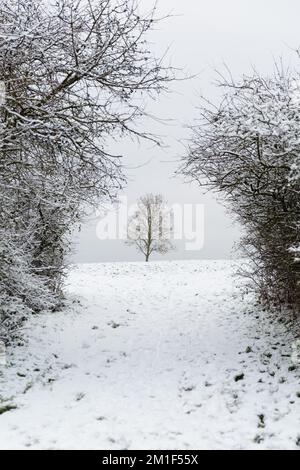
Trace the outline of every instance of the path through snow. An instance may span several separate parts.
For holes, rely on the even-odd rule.
[[[163,449],[256,449],[293,449],[300,445],[300,396],[299,369],[294,370],[291,354],[292,337],[283,324],[271,321],[265,313],[258,310],[249,296],[243,298],[232,275],[235,268],[233,263],[220,261],[194,262],[130,263],[84,265],[76,267],[69,276],[69,293],[81,298],[81,305],[74,302],[68,312],[33,317],[25,327],[29,343],[9,351],[9,365],[0,376],[2,404],[13,404],[18,408],[0,415],[0,448],[69,449]]]

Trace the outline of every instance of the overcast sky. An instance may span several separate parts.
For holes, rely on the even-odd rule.
[[[299,21],[300,15],[300,0],[187,0],[183,1],[165,0],[158,0],[159,9],[162,14],[173,13],[173,17],[161,23],[160,27],[152,33],[153,49],[158,54],[162,53],[170,46],[168,56],[174,66],[184,68],[189,74],[198,74],[197,78],[184,82],[176,82],[172,87],[173,93],[162,97],[154,103],[149,103],[148,111],[161,118],[172,119],[172,123],[165,125],[145,120],[142,125],[147,129],[163,135],[167,149],[160,150],[145,142],[137,143],[126,140],[113,149],[126,155],[124,162],[129,182],[124,193],[131,203],[147,192],[162,193],[170,203],[180,203],[203,204],[205,212],[205,239],[203,249],[195,251],[185,251],[185,243],[178,243],[175,251],[164,257],[164,259],[228,258],[237,254],[233,247],[240,235],[239,227],[233,225],[232,216],[225,211],[221,203],[216,201],[212,194],[205,194],[195,185],[186,184],[181,177],[174,177],[174,173],[178,167],[180,157],[184,152],[184,148],[180,141],[184,141],[190,136],[186,125],[192,123],[197,116],[196,106],[199,101],[199,95],[203,94],[211,100],[217,100],[218,92],[212,83],[216,78],[215,69],[220,69],[225,61],[235,77],[250,72],[253,65],[260,71],[266,74],[272,72],[274,58],[282,56],[287,64],[297,65],[297,59],[293,50],[300,45]],[[79,236],[76,236],[76,252],[72,258],[77,262],[88,262],[138,260],[143,258],[134,249],[125,245],[123,241],[104,241],[97,238],[96,232],[97,220],[91,220],[84,225]],[[150,0],[140,2],[149,8]],[[158,259],[162,257],[156,256],[152,259]]]

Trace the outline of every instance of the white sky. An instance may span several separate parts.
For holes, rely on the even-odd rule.
[[[271,73],[273,68],[273,58],[283,57],[288,64],[297,65],[298,60],[293,50],[300,45],[300,31],[299,27],[300,9],[300,0],[188,0],[182,1],[158,0],[159,11],[165,14],[171,12],[175,16],[161,23],[160,28],[152,33],[153,49],[160,54],[170,45],[169,56],[173,65],[184,69],[191,74],[198,74],[197,78],[190,81],[175,83],[172,88],[174,93],[149,104],[149,111],[157,116],[174,120],[172,124],[164,125],[146,121],[143,124],[147,130],[154,130],[163,136],[168,149],[160,150],[145,142],[138,144],[127,140],[120,143],[117,150],[126,155],[124,162],[127,167],[128,184],[124,193],[132,203],[140,196],[148,192],[162,193],[170,203],[199,203],[205,205],[205,241],[203,249],[199,251],[185,251],[183,243],[179,243],[176,251],[169,254],[165,259],[208,258],[226,258],[236,254],[232,244],[239,238],[239,227],[232,226],[232,217],[226,213],[221,204],[216,202],[211,194],[205,194],[195,185],[186,184],[182,179],[173,177],[184,149],[178,140],[188,138],[189,132],[185,125],[192,123],[197,114],[196,108],[199,94],[203,94],[212,100],[217,99],[218,92],[212,84],[216,76],[215,69],[221,69],[224,62],[229,66],[234,76],[249,72],[253,65],[263,73]],[[123,241],[100,241],[96,235],[96,221],[86,223],[77,239],[76,252],[73,258],[76,262],[88,262],[138,260],[143,258],[134,249],[126,246]],[[142,4],[149,8],[153,0],[142,0]]]

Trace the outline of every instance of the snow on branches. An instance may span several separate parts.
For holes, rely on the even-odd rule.
[[[256,72],[236,82],[232,79],[222,78],[219,84],[224,91],[223,98],[218,106],[205,102],[200,111],[201,118],[193,128],[193,141],[182,168],[185,175],[196,180],[202,185],[209,185],[224,194],[228,203],[246,230],[246,235],[242,241],[243,249],[253,262],[254,268],[251,276],[260,289],[262,297],[265,301],[275,300],[279,303],[286,302],[299,305],[299,270],[290,248],[299,244],[299,219],[300,207],[299,188],[300,166],[300,86],[298,74],[278,67],[272,77],[264,77]]]
[[[134,246],[145,256],[145,260],[148,262],[151,255],[155,253],[165,254],[174,249],[171,239],[172,237],[172,212],[161,195],[146,194],[137,201],[137,208],[134,215],[130,219],[128,225],[127,244]]]
[[[60,290],[63,275],[65,255],[69,252],[69,233],[80,220],[83,205],[98,203],[100,198],[113,198],[125,182],[120,156],[110,154],[108,139],[117,139],[126,134],[158,142],[156,137],[135,128],[135,121],[145,114],[144,97],[154,98],[167,87],[174,75],[171,69],[164,66],[161,59],[153,56],[147,45],[147,34],[156,23],[154,8],[147,14],[140,14],[136,0],[58,0],[52,4],[42,0],[2,0],[0,7],[1,20],[0,31],[0,77],[1,89],[0,116],[0,189],[2,205],[0,209],[2,235],[16,241],[20,233],[26,233],[32,244],[20,252],[12,247],[12,253],[19,253],[32,275],[46,280],[47,287],[56,295]],[[0,271],[6,269],[4,260],[0,260]],[[10,290],[5,288],[10,297]]]

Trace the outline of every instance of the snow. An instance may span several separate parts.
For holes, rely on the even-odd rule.
[[[27,322],[24,332],[26,340],[24,344],[8,351],[7,366],[0,368],[0,407],[8,404],[18,407],[0,415],[0,449],[7,449],[296,449],[300,444],[300,371],[292,361],[294,338],[289,326],[276,320],[256,306],[251,294],[243,295],[238,281],[233,275],[239,263],[224,261],[165,262],[77,265],[68,277],[69,306],[67,311],[34,316]]]

